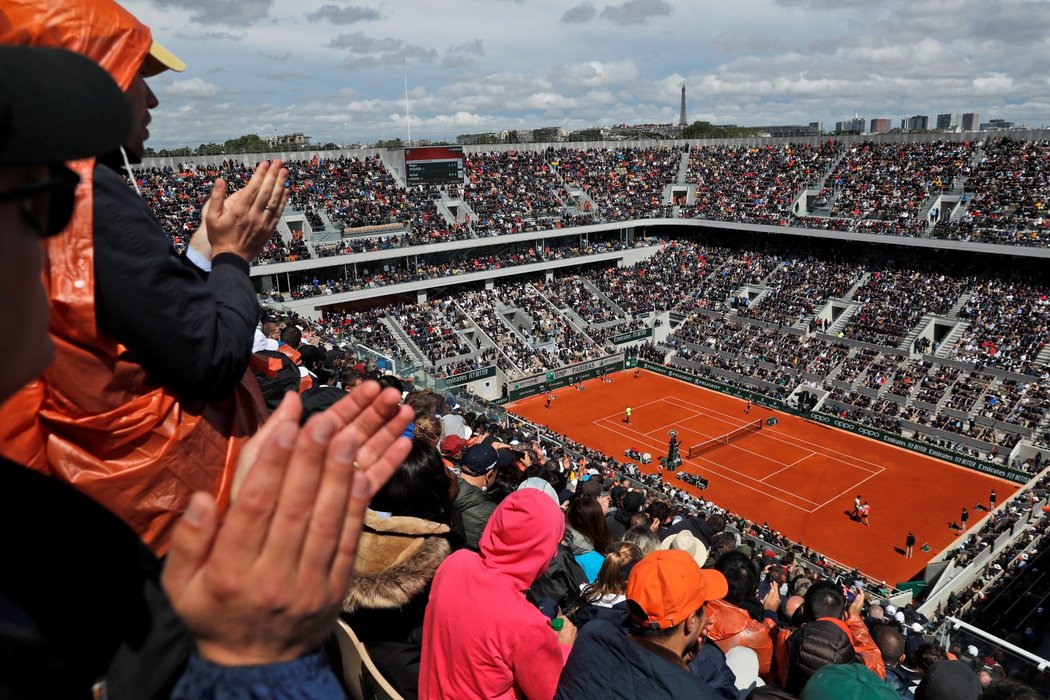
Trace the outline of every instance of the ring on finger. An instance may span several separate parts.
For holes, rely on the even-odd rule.
[[[367,468],[365,467],[355,460],[353,463],[353,469],[356,471],[367,471]]]

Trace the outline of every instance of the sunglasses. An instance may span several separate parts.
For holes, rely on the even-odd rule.
[[[19,201],[21,213],[26,223],[43,238],[53,236],[64,230],[72,217],[75,201],[75,190],[81,178],[74,172],[62,164],[49,165],[48,177],[6,192],[0,192],[0,203]]]

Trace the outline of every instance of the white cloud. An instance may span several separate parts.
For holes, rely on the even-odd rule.
[[[160,88],[163,95],[167,97],[208,98],[218,95],[222,90],[219,85],[204,80],[200,78],[189,78],[187,79],[177,80],[170,84]]]
[[[859,112],[864,118],[971,111],[1037,126],[1050,114],[1050,83],[1045,68],[1050,51],[1050,10],[1048,0],[1001,0],[991,12],[985,0],[956,0],[948,13],[943,0],[743,0],[725,6],[672,0],[530,0],[526,3],[447,0],[439,6],[354,0],[200,0],[122,0],[130,11],[152,27],[155,36],[189,64],[186,74],[159,76],[151,82],[162,99],[151,126],[154,147],[220,141],[256,130],[303,131],[318,139],[345,142],[404,136],[404,80],[407,67],[414,137],[449,138],[464,132],[559,125],[569,129],[625,122],[676,121],[681,83],[687,84],[689,118],[741,124],[833,122]]]

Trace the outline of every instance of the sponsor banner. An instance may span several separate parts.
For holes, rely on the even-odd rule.
[[[496,366],[487,367],[446,377],[443,380],[446,386],[450,388],[463,385],[477,380],[496,376]]]
[[[1003,478],[1019,484],[1026,484],[1031,479],[1030,475],[996,464],[948,451],[930,444],[914,440],[823,413],[800,413],[781,402],[759,394],[722,384],[709,378],[698,376],[680,369],[664,366],[640,359],[638,365],[648,370],[715,391],[746,399],[750,399],[756,404],[802,417],[820,423],[877,440],[980,472]]]
[[[598,377],[604,374],[619,371],[624,368],[624,355],[614,355],[563,368],[523,380],[511,382],[508,397],[511,402],[516,400]]]
[[[645,328],[610,337],[608,340],[614,344],[621,344],[651,337],[653,336],[653,328]]]

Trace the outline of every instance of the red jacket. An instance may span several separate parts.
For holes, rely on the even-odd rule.
[[[436,571],[425,616],[419,684],[419,699],[518,698],[546,700],[553,698],[569,647],[560,647],[546,617],[525,598],[524,591],[547,569],[564,534],[564,514],[549,496],[534,488],[513,492],[494,510],[479,543],[480,554],[464,549],[450,555]]]
[[[708,637],[725,653],[735,647],[742,646],[754,650],[758,658],[760,675],[768,682],[772,680],[769,676],[774,651],[773,636],[777,624],[769,618],[762,623],[753,620],[747,611],[723,600],[715,600],[708,603],[707,607],[709,618],[712,622]]]

